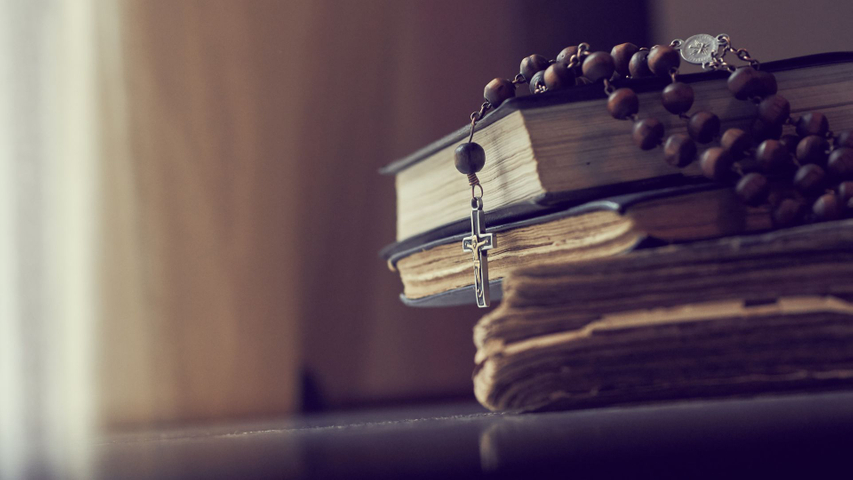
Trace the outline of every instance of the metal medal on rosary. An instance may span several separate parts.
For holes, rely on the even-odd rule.
[[[488,251],[496,246],[496,239],[494,233],[485,233],[485,215],[483,209],[483,189],[476,174],[482,169],[485,163],[485,151],[479,144],[472,142],[475,124],[491,105],[486,101],[478,112],[471,113],[471,132],[467,142],[460,145],[455,151],[455,165],[458,171],[467,176],[471,190],[471,235],[464,238],[462,242],[463,251],[471,253],[473,257],[474,289],[477,306],[483,308],[490,306],[490,293],[488,271]]]

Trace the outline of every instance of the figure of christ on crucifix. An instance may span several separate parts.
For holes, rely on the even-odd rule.
[[[489,289],[488,268],[487,251],[495,247],[496,243],[494,234],[490,233],[485,233],[483,229],[484,221],[484,214],[481,200],[472,205],[471,220],[471,236],[465,237],[462,244],[464,252],[470,252],[473,254],[474,282],[474,290],[478,307],[483,308],[488,307],[490,303]]]

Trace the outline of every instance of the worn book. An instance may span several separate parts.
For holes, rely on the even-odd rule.
[[[475,139],[486,151],[487,165],[478,175],[485,192],[486,226],[502,223],[559,205],[577,205],[593,200],[622,194],[682,185],[701,175],[697,163],[680,170],[667,164],[659,150],[641,151],[631,140],[631,122],[614,120],[606,111],[602,86],[594,84],[557,92],[513,98],[505,102],[478,124]],[[445,236],[465,231],[468,226],[470,190],[454,167],[454,148],[467,139],[467,126],[382,169],[382,173],[395,176],[397,201],[397,242],[420,235]],[[853,53],[828,53],[762,64],[760,68],[775,73],[780,94],[791,102],[793,117],[815,109],[825,113],[834,131],[853,128]],[[726,87],[727,72],[703,72],[678,76],[680,81],[692,84],[696,100],[691,111],[710,110],[720,117],[723,129],[737,127],[750,131],[757,107],[750,102],[736,100]],[[640,95],[640,117],[655,116],[664,123],[667,134],[685,132],[686,126],[683,120],[665,111],[660,100],[661,91],[669,79],[641,78],[620,81],[618,86],[629,86]]]
[[[490,286],[493,301],[500,299],[502,278],[514,269],[546,263],[579,261],[615,255],[641,248],[766,230],[772,227],[768,207],[752,208],[744,206],[730,188],[708,183],[656,190],[603,199],[578,206],[490,227],[489,231],[499,235],[497,246],[489,252]],[[473,303],[475,298],[471,293],[472,278],[471,255],[460,247],[464,233],[425,242],[417,237],[393,246],[382,252],[391,267],[399,273],[403,286],[402,301],[413,306],[444,306]]]
[[[853,220],[843,220],[748,236],[670,246],[590,261],[548,265],[515,270],[505,278],[503,302],[475,326],[476,368],[474,375],[475,394],[481,403],[492,410],[534,410],[556,408],[576,408],[688,398],[719,397],[789,391],[807,391],[853,387]]]

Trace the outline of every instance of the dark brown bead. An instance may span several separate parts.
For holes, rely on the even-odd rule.
[[[550,64],[548,59],[541,55],[534,54],[524,58],[521,62],[520,67],[520,72],[528,82],[532,78],[534,74],[547,68]]]
[[[718,181],[725,181],[733,175],[732,168],[734,161],[733,157],[724,149],[720,147],[711,147],[701,154],[700,165],[704,176],[710,179]]]
[[[680,53],[672,47],[664,45],[659,45],[651,48],[647,60],[649,68],[653,74],[663,77],[670,76],[673,71],[678,69],[680,62]]]
[[[777,83],[775,77],[772,73],[766,71],[760,70],[757,76],[760,82],[760,88],[757,96],[765,96],[774,95],[777,93],[778,89]]]
[[[847,210],[853,210],[853,181],[846,181],[840,183],[837,188],[838,195],[840,200]]]
[[[683,134],[674,134],[668,138],[664,146],[664,157],[667,163],[673,166],[680,167],[684,167],[690,164],[696,158],[697,148],[695,142],[687,136]]]
[[[720,120],[715,114],[705,111],[701,111],[692,115],[689,120],[687,129],[690,136],[698,143],[709,143],[719,134],[720,126]]]
[[[610,79],[615,69],[615,65],[613,57],[609,53],[603,52],[594,52],[588,56],[584,61],[582,67],[583,76],[587,77],[594,82],[604,79]]]
[[[739,160],[744,157],[747,150],[751,147],[752,141],[750,135],[741,129],[733,128],[729,128],[723,133],[721,140],[721,146],[730,152],[730,153],[735,160]]]
[[[729,77],[727,83],[728,88],[734,95],[737,99],[742,100],[757,96],[765,90],[757,70],[749,66],[736,69]]]
[[[837,179],[842,180],[849,180],[853,179],[853,148],[842,147],[831,152],[827,163],[829,172]]]
[[[797,145],[796,150],[796,157],[800,163],[817,164],[822,166],[826,165],[829,146],[828,142],[824,137],[820,137],[816,135],[809,135],[801,140]]]
[[[493,107],[497,108],[506,100],[515,96],[515,85],[510,80],[499,78],[495,78],[487,84],[484,90],[484,97]]]
[[[796,131],[799,136],[804,137],[810,135],[816,135],[825,137],[827,132],[828,132],[829,126],[826,116],[819,112],[809,112],[800,117],[796,124]]]
[[[753,138],[757,141],[761,141],[769,139],[778,140],[782,134],[783,126],[781,125],[775,125],[766,123],[760,119],[756,119],[752,124],[751,133]]]
[[[782,200],[779,204],[773,211],[772,218],[774,226],[779,227],[788,227],[800,222],[802,214],[802,204],[790,198],[787,198]]]
[[[652,75],[652,73],[648,66],[647,59],[649,54],[649,50],[640,50],[633,55],[629,63],[629,73],[632,78],[648,77]]]
[[[820,166],[813,164],[807,164],[800,167],[797,171],[793,180],[795,188],[805,195],[812,195],[821,191],[825,188],[826,178],[826,173]]]
[[[636,114],[639,109],[639,101],[635,92],[629,88],[620,88],[610,94],[607,103],[607,109],[613,117],[620,120]]]
[[[694,101],[694,90],[688,85],[681,82],[674,82],[665,87],[662,93],[662,102],[667,111],[674,114],[681,114],[687,112],[691,107]]]
[[[795,152],[798,145],[801,139],[797,136],[792,134],[786,134],[781,136],[780,141],[786,148],[790,152]]]
[[[574,85],[575,76],[572,70],[568,68],[565,64],[557,62],[548,67],[543,75],[544,82],[548,90],[556,90],[568,88]]]
[[[772,172],[781,168],[789,161],[790,155],[786,148],[778,140],[768,139],[761,143],[756,150],[755,157],[764,172]]]
[[[630,75],[629,64],[632,57],[635,53],[639,51],[639,47],[631,43],[624,43],[619,45],[614,46],[610,54],[614,58],[615,69],[618,74],[622,76],[626,76]]]
[[[833,220],[841,218],[844,212],[844,208],[839,198],[833,193],[826,193],[818,198],[813,204],[812,211],[818,220]]]
[[[853,131],[849,130],[840,133],[836,138],[835,143],[835,148],[846,147],[853,148]]]
[[[536,93],[537,89],[541,89],[545,87],[545,83],[544,78],[545,70],[541,70],[543,71],[536,72],[530,80],[529,83],[529,87],[531,94]]]
[[[759,206],[765,202],[769,193],[769,183],[766,177],[759,173],[749,173],[740,179],[736,186],[736,193],[741,200],[746,204],[752,206]]]
[[[758,118],[767,124],[774,125],[782,125],[790,116],[790,104],[785,98],[780,95],[771,95],[762,100],[758,107]]]
[[[649,150],[659,145],[664,135],[664,125],[656,118],[650,117],[641,120],[635,123],[632,134],[635,144],[643,150]]]
[[[479,144],[472,142],[460,144],[455,150],[455,165],[457,170],[463,174],[471,174],[479,172],[485,164],[485,153],[483,148]]]
[[[577,54],[578,50],[578,46],[570,46],[565,48],[560,52],[556,58],[556,61],[567,65],[570,61],[572,56]]]

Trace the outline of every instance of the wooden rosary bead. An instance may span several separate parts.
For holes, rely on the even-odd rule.
[[[705,111],[701,111],[692,115],[689,120],[687,128],[690,137],[697,142],[702,144],[711,142],[719,133],[720,127],[720,120],[715,114]]]
[[[534,74],[547,68],[550,64],[547,58],[541,55],[534,54],[522,59],[520,66],[520,72],[528,82],[532,78]]]
[[[632,134],[635,143],[641,150],[648,150],[653,148],[660,144],[665,132],[663,124],[658,119],[653,117],[649,117],[641,120],[635,123]]]
[[[680,64],[680,53],[672,47],[664,45],[659,45],[651,48],[647,60],[649,68],[653,74],[663,77],[668,77],[674,69],[678,68]]]
[[[694,90],[688,85],[681,82],[675,82],[666,86],[662,93],[662,103],[666,110],[673,114],[681,114],[687,112],[691,107],[694,101]]]
[[[625,43],[614,46],[609,54],[613,57],[616,72],[621,76],[629,76],[630,74],[629,66],[632,56],[639,51],[639,47],[631,43]]]
[[[833,220],[841,218],[843,216],[844,210],[843,206],[839,198],[833,193],[827,193],[820,196],[814,203],[812,209],[815,216],[820,220]]]
[[[562,63],[568,65],[570,61],[572,56],[577,54],[578,50],[578,46],[570,46],[565,48],[558,54],[556,58],[556,62]]]
[[[736,193],[741,200],[746,204],[752,206],[758,206],[764,203],[767,199],[769,192],[769,182],[765,176],[759,173],[749,173],[740,179],[736,186]]]
[[[758,107],[758,118],[767,124],[774,125],[783,125],[790,116],[790,104],[785,98],[780,95],[771,95],[762,100]]]
[[[795,152],[799,143],[802,140],[798,136],[791,134],[785,134],[780,137],[780,141],[786,148],[790,152]]]
[[[790,154],[778,140],[768,139],[761,143],[756,150],[755,157],[764,172],[770,172],[780,169],[787,163],[790,158]]]
[[[562,63],[558,62],[548,66],[543,75],[543,79],[548,90],[556,90],[568,88],[575,85],[575,76],[572,70]]]
[[[783,130],[783,125],[779,124],[776,125],[767,123],[760,119],[755,119],[752,125],[751,132],[753,138],[757,141],[761,141],[769,139],[777,140],[781,137]]]
[[[735,159],[730,155],[728,151],[720,147],[711,147],[701,154],[700,165],[704,176],[710,179],[718,181],[724,181],[729,179],[733,175],[732,168]]]
[[[834,150],[830,154],[827,164],[829,172],[836,178],[842,180],[849,180],[853,179],[853,148],[843,147]]]
[[[809,196],[820,192],[825,188],[826,178],[826,174],[823,168],[815,164],[807,164],[800,167],[795,174],[793,182],[796,189],[805,195]]]
[[[649,50],[640,50],[633,55],[629,63],[629,73],[632,78],[638,78],[651,76],[652,74],[651,70],[649,69],[647,60],[649,54]]]
[[[455,168],[461,173],[467,175],[479,172],[485,164],[485,153],[483,147],[476,143],[471,142],[460,144],[455,150]]]
[[[510,80],[499,78],[495,78],[487,84],[484,90],[484,98],[495,108],[499,107],[504,101],[515,96],[515,85]]]
[[[810,135],[817,135],[823,137],[825,137],[829,129],[829,125],[826,116],[819,112],[809,112],[800,117],[796,124],[796,131],[799,136],[804,137]]]
[[[777,83],[775,77],[772,73],[765,71],[759,70],[757,76],[760,82],[759,96],[765,96],[774,95],[777,93],[778,89]]]
[[[721,146],[729,151],[729,152],[735,160],[739,160],[744,157],[747,151],[752,146],[752,141],[750,135],[741,129],[735,128],[728,128],[723,134],[721,140]]]
[[[822,166],[826,165],[829,146],[828,141],[823,137],[815,135],[809,135],[802,139],[796,146],[796,157],[800,163],[809,164],[817,164]]]
[[[615,69],[615,65],[613,57],[609,53],[603,52],[595,52],[586,57],[583,63],[582,68],[583,75],[594,82],[604,79],[610,79]]]
[[[688,165],[695,159],[697,152],[697,148],[695,142],[687,136],[683,134],[674,134],[668,138],[664,146],[664,157],[667,163],[673,166],[680,167],[684,167]]]
[[[853,148],[853,131],[849,130],[840,133],[836,138],[834,144],[836,148],[844,147]]]
[[[636,114],[639,110],[639,101],[635,92],[629,88],[620,88],[610,94],[607,103],[607,109],[614,118],[621,120]]]
[[[542,88],[546,86],[544,79],[545,69],[535,73],[532,77],[529,82],[529,87],[531,94],[536,93],[537,88]]]
[[[731,93],[739,100],[745,100],[752,97],[760,96],[760,93],[765,91],[765,87],[762,82],[757,70],[749,66],[744,66],[736,69],[729,77],[727,81],[727,86]]]
[[[774,226],[779,227],[785,227],[793,225],[799,222],[802,215],[803,206],[798,202],[790,198],[786,198],[781,201],[777,207],[773,210],[772,219]]]

